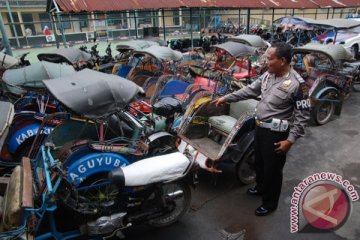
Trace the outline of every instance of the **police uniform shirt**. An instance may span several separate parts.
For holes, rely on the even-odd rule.
[[[257,105],[255,113],[258,120],[267,122],[274,118],[284,120],[288,120],[290,125],[290,132],[287,140],[293,143],[300,137],[304,135],[306,126],[309,119],[310,113],[309,114],[310,103],[308,95],[308,89],[304,81],[298,73],[291,68],[289,73],[282,77],[277,77],[273,74],[265,73],[249,86],[227,95],[225,97],[225,102],[235,102],[240,100],[244,100],[257,97],[261,95],[261,99]]]

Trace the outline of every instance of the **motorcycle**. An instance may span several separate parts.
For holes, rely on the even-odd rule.
[[[119,167],[107,176],[108,172],[83,182],[80,186],[71,182],[67,176],[67,171],[59,161],[46,156],[47,146],[43,146],[41,150],[42,156],[33,161],[28,158],[24,158],[21,166],[17,166],[10,177],[3,177],[1,186],[7,188],[2,197],[3,220],[1,224],[3,230],[0,234],[0,239],[12,239],[16,238],[27,239],[76,239],[83,237],[95,239],[117,235],[122,236],[121,231],[134,225],[146,223],[156,227],[165,227],[179,220],[190,207],[191,197],[190,184],[184,179],[192,171],[193,161],[178,152],[142,160],[127,166]],[[105,165],[108,159],[98,160]],[[71,217],[72,221],[68,221],[67,217]]]
[[[22,166],[16,167],[8,182],[7,191],[4,196],[4,219],[3,224],[8,232],[0,233],[2,239],[22,236],[26,239],[30,236],[40,239],[66,239],[82,237],[95,238],[112,236],[124,229],[136,224],[147,223],[155,227],[163,227],[178,221],[189,208],[191,199],[190,182],[185,178],[191,175],[194,164],[194,159],[171,149],[170,153],[162,151],[158,142],[166,133],[144,136],[142,124],[124,110],[124,106],[136,97],[140,90],[136,85],[128,81],[119,81],[116,76],[103,74],[89,70],[83,70],[64,80],[65,89],[58,89],[58,81],[49,80],[44,82],[47,87],[64,105],[86,118],[72,119],[57,126],[41,147],[40,152],[34,160],[23,158]],[[109,91],[114,94],[103,94],[109,98],[88,103],[97,97],[99,92]],[[70,84],[77,78],[84,80],[74,85]],[[96,135],[100,138],[96,140],[84,141],[84,138],[90,139]],[[80,94],[85,88],[87,92],[86,97]],[[73,221],[65,221],[70,215]],[[116,125],[118,131],[114,133]],[[108,101],[111,97],[114,101]]]

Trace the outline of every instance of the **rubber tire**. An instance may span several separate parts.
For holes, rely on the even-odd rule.
[[[91,176],[86,179],[81,183],[80,183],[79,187],[89,186],[95,184],[93,183],[98,183],[104,181],[108,181],[108,172],[101,172],[103,173],[98,173]],[[112,210],[110,206],[109,208],[101,209],[99,209],[105,212],[103,212],[99,211],[97,215],[100,216],[104,214],[106,215],[110,214],[113,209]],[[115,185],[111,184],[109,186],[112,191],[114,195],[117,195],[119,190],[118,189]],[[86,197],[86,195],[82,193],[78,193],[89,200],[91,198]],[[106,186],[104,187],[108,190],[109,190]],[[114,194],[115,191],[116,194]],[[99,203],[94,203],[97,204]]]
[[[355,46],[354,44],[351,48],[351,52],[354,58],[357,59],[358,59],[359,55],[359,46],[355,44]]]
[[[333,102],[330,102],[330,110],[326,117],[325,116],[324,120],[320,120],[318,115],[322,104],[325,104],[320,102],[321,103],[317,103],[312,111],[312,118],[315,124],[319,125],[323,125],[330,121],[330,120],[333,115],[335,110],[335,106]]]
[[[352,82],[352,86],[350,87],[352,87],[352,91],[356,92],[360,92],[360,76],[356,76],[358,77]]]
[[[168,218],[175,209],[176,211],[178,207],[177,205],[174,210],[170,213],[165,215],[149,221],[148,224],[153,227],[160,228],[168,226],[176,222],[189,210],[191,202],[191,190],[189,184],[186,183],[182,181],[176,181],[178,182],[173,182],[163,185],[164,186],[170,185],[171,184],[175,184],[181,188],[183,192],[183,199],[184,197],[183,203],[183,207],[175,217],[169,220]]]
[[[356,92],[360,92],[360,83],[356,84],[353,84],[352,87],[352,91]]]
[[[251,145],[246,151],[244,155],[240,161],[236,164],[236,177],[239,182],[246,185],[254,183],[256,178],[255,171],[255,152],[254,145]],[[244,176],[244,171],[249,172],[251,173],[247,176]],[[251,164],[253,167],[253,169],[251,169]]]

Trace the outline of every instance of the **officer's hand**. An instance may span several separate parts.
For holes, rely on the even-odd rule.
[[[290,149],[292,145],[293,144],[289,141],[287,140],[283,140],[285,141],[282,141],[275,143],[274,144],[276,148],[275,147],[275,152],[278,154],[283,154],[287,153]]]
[[[214,100],[213,100],[209,103],[214,104],[215,104],[216,107],[220,105],[227,103],[226,102],[224,97],[220,97],[222,98],[218,98]]]

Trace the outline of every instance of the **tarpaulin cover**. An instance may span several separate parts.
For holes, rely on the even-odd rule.
[[[153,56],[153,57],[162,61],[179,61],[182,59],[182,55],[180,52],[173,50],[172,49],[168,47],[160,46],[153,45],[143,50],[134,51],[134,55],[139,54],[147,54]]]
[[[229,41],[224,43],[212,46],[214,48],[222,49],[229,53],[231,56],[236,57],[252,55],[256,54],[257,51],[256,48],[250,46],[245,44],[236,42]]]
[[[56,49],[56,51],[49,53],[42,53],[37,56],[40,61],[42,61],[42,60],[56,63],[60,63],[65,62],[72,65],[78,62],[85,61],[90,61],[92,58],[90,54],[75,48],[59,48],[61,49]]]
[[[10,69],[6,70],[3,76],[3,80],[5,84],[3,86],[5,91],[20,95],[26,92],[26,88],[35,89],[43,88],[45,87],[42,80],[65,77],[76,72],[73,67],[68,65],[58,64],[44,61],[33,63],[33,64],[29,66],[17,69]]]

